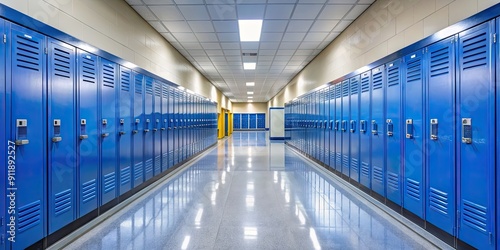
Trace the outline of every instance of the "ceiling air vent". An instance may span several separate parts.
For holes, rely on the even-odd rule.
[[[257,53],[242,53],[242,56],[257,56]]]

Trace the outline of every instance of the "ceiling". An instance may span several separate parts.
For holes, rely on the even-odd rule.
[[[205,76],[233,102],[246,102],[250,100],[257,102],[266,102],[273,97],[301,70],[371,4],[375,0],[211,0],[126,0],[135,10]],[[239,38],[238,19],[263,19],[261,38],[259,42],[241,42]],[[257,62],[256,70],[243,70],[243,62]],[[247,87],[245,82],[255,82],[255,87]],[[257,53],[257,55],[247,56],[242,53]],[[247,92],[254,92],[251,96]],[[247,97],[253,96],[253,100]]]

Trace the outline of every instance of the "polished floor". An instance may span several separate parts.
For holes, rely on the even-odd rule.
[[[233,135],[195,162],[145,195],[70,244],[67,249],[214,249],[432,249],[434,246],[372,206],[338,183],[332,177],[321,172],[308,161],[296,154],[281,142],[271,143],[266,132],[235,132]]]

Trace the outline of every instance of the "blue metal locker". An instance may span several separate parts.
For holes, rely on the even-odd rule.
[[[233,116],[233,128],[234,130],[238,130],[241,129],[241,114],[237,113],[234,113]]]
[[[175,103],[175,91],[174,87],[168,86],[168,136],[167,134],[168,140],[168,168],[174,167],[175,163],[174,159],[175,145],[175,129],[174,131],[175,123],[175,111],[174,107]]]
[[[256,129],[257,127],[257,114],[249,114],[249,120],[250,118],[249,127],[251,129]]]
[[[427,94],[426,103],[427,125],[425,135],[427,139],[425,151],[426,155],[426,206],[425,217],[427,221],[447,232],[452,235],[455,235],[456,208],[455,189],[455,127],[454,112],[455,97],[455,41],[456,37],[451,37],[428,47],[425,59],[428,63],[426,66],[427,86],[426,90]]]
[[[349,81],[350,87],[350,121],[349,125],[350,139],[350,167],[351,169],[350,174],[350,178],[358,182],[360,177],[359,161],[360,157],[360,141],[359,122],[359,118],[360,88],[360,75],[353,77]]]
[[[12,170],[12,166],[9,167],[8,161],[14,158],[15,151],[13,143],[9,143],[6,138],[6,133],[9,128],[9,122],[7,122],[5,101],[6,97],[5,88],[6,67],[0,67],[0,120],[4,121],[4,127],[0,128],[0,152],[7,152],[0,154],[0,161],[7,166],[0,171],[0,188],[0,201],[4,204],[8,204],[6,199],[7,195],[5,192],[7,187],[6,182],[7,171]],[[0,65],[6,65],[6,50],[5,43],[0,43]],[[6,22],[2,19],[0,19],[0,34],[6,34],[5,30],[5,26]],[[4,217],[6,214],[6,208],[9,206],[0,206],[0,217]],[[4,233],[7,232],[4,222],[0,226],[0,232]],[[6,249],[5,243],[6,244],[5,240],[0,242],[0,249]]]
[[[329,88],[327,87],[322,90],[322,94],[323,96],[321,105],[323,106],[322,115],[323,124],[322,128],[323,132],[322,141],[322,148],[321,146],[322,154],[322,162],[326,164],[328,167],[329,163],[329,130],[329,97]]]
[[[144,120],[145,118],[144,127],[144,142],[143,146],[144,152],[144,175],[145,181],[153,177],[154,157],[154,149],[153,134],[154,118],[153,114],[154,110],[154,84],[154,80],[151,78],[146,76],[144,82],[145,86],[144,99]]]
[[[335,150],[336,145],[335,138],[336,140],[335,131],[335,121],[336,113],[335,115],[336,110],[335,101],[335,85],[330,85],[329,88],[328,98],[329,104],[329,129],[328,127],[329,133],[329,143],[328,141],[329,147],[328,146],[329,153],[329,161],[328,165],[331,169],[335,167]]]
[[[422,51],[418,51],[405,57],[405,77],[403,81],[406,84],[403,86],[404,92],[404,124],[405,128],[404,133],[406,138],[404,141],[404,177],[403,198],[404,208],[424,219],[424,200],[423,187],[424,183],[423,174],[424,169],[423,150],[422,152],[423,144],[424,121],[423,111],[424,99],[423,95],[424,87]]]
[[[342,127],[342,84],[338,82],[335,86],[335,106],[336,110],[335,115],[335,121],[334,125],[335,133],[335,169],[340,172],[342,171],[342,132],[343,134]]]
[[[265,129],[265,113],[259,113],[261,114],[257,114],[257,128],[260,129]]]
[[[134,126],[134,122],[132,118],[133,114],[132,99],[133,101],[132,77],[132,73],[130,69],[120,66],[120,87],[119,96],[118,117],[119,121],[118,125],[119,141],[119,177],[119,194],[121,195],[128,191],[132,188],[132,181],[133,183],[132,174],[132,127]]]
[[[384,95],[385,81],[386,81],[385,76],[384,66],[382,66],[372,69],[371,103],[371,124],[370,122],[371,130],[371,164],[372,174],[371,187],[373,191],[385,197],[385,138],[386,139],[384,121],[385,123],[385,115],[384,113],[385,109],[384,105],[385,99]]]
[[[457,122],[457,136],[462,140],[457,140],[458,180],[458,211],[460,212],[458,238],[478,249],[495,249],[495,214],[498,210],[495,206],[495,126],[495,97],[494,93],[495,87],[492,35],[494,31],[494,21],[483,24],[459,34],[458,70],[459,80],[458,84],[457,103],[459,118]]]
[[[178,164],[180,161],[180,153],[181,149],[180,126],[180,111],[181,101],[180,94],[181,96],[181,91],[176,88],[174,88],[174,138],[174,165]]]
[[[185,160],[185,156],[186,140],[185,122],[186,116],[186,107],[187,103],[186,94],[183,90],[181,93],[180,91],[179,115],[179,135],[180,133],[179,142],[179,146],[180,144],[179,151],[179,162],[181,162]]]
[[[15,142],[15,181],[7,184],[8,188],[17,188],[17,190],[9,190],[10,197],[15,196],[16,206],[15,214],[7,212],[8,216],[14,216],[17,229],[15,243],[10,242],[12,249],[22,249],[31,245],[46,236],[47,222],[45,218],[46,212],[46,178],[47,174],[46,157],[47,136],[46,131],[46,86],[46,59],[44,51],[46,44],[46,37],[27,29],[11,24],[10,48],[7,53],[6,87],[8,112],[7,119],[10,123],[11,133],[8,139]]]
[[[79,140],[77,150],[78,163],[77,166],[79,178],[78,179],[78,216],[79,218],[98,208],[98,193],[99,163],[99,143],[100,139],[99,130],[98,101],[98,57],[83,50],[78,50],[78,87],[77,102],[78,106],[77,111],[78,115],[77,122],[77,137]]]
[[[143,108],[144,110],[144,75],[134,72],[133,71],[134,91],[134,97],[133,101],[134,105],[134,109],[133,114],[134,114],[133,129],[132,133],[133,137],[133,186],[136,187],[144,182],[144,150],[143,146],[144,140],[144,126],[145,122],[144,113]]]
[[[169,133],[168,129],[169,125],[169,90],[170,86],[166,83],[163,83],[162,90],[162,101],[161,124],[161,146],[162,162],[161,171],[164,172],[170,167],[169,162]]]
[[[48,88],[48,138],[49,136],[48,145],[48,190],[48,234],[53,233],[73,221],[76,217],[76,181],[77,173],[75,172],[76,164],[75,117],[75,91],[74,87],[76,82],[76,49],[69,45],[49,38]]]
[[[117,196],[117,157],[117,132],[116,134],[117,124],[116,120],[117,88],[116,86],[118,69],[116,64],[101,58],[100,62],[101,96],[100,104],[101,110],[101,158],[101,178],[100,183],[101,206],[109,202]]]
[[[154,116],[152,120],[153,141],[154,147],[153,146],[154,154],[154,175],[160,174],[162,170],[162,144],[161,140],[162,114],[162,88],[163,82],[156,80],[154,80]]]
[[[325,103],[324,89],[320,89],[318,92],[318,95],[316,99],[318,103],[317,106],[317,114],[319,122],[317,132],[317,137],[318,141],[317,146],[317,150],[316,157],[317,155],[319,161],[324,163],[325,161],[324,157],[325,155],[325,124],[326,126],[325,119],[325,110],[324,101]]]
[[[500,84],[496,84],[496,105],[497,126],[495,129],[497,132],[500,125]],[[495,57],[496,57],[496,79],[499,80],[500,78],[500,43],[497,42]],[[496,230],[497,236],[495,242],[497,248],[500,247],[500,244],[498,240],[500,236],[500,217],[497,212],[496,219]],[[500,185],[496,184],[496,194],[497,192],[496,200],[496,204],[495,210],[500,209]],[[496,180],[500,180],[500,161],[497,161],[496,168]],[[500,136],[496,136],[497,139],[496,142],[497,155],[500,155]],[[497,37],[500,32],[500,18],[497,18],[496,26],[497,30],[496,31]]]
[[[361,74],[361,78],[360,83],[361,87],[359,112],[360,122],[359,120],[360,142],[360,176],[359,183],[368,188],[371,188],[371,171],[372,173],[371,164],[371,137],[372,133],[371,128],[371,97],[370,93],[371,85],[371,70]]]
[[[401,187],[403,173],[402,152],[402,134],[404,121],[402,119],[402,99],[401,95],[402,89],[402,80],[401,59],[399,59],[390,63],[386,64],[387,85],[386,90],[386,133],[387,137],[386,142],[386,163],[387,167],[386,184],[386,188],[387,198],[391,201],[401,206],[402,204],[402,185]]]
[[[341,148],[342,152],[342,166],[341,171],[345,176],[350,177],[350,152],[349,129],[350,116],[349,87],[349,80],[342,81],[342,102],[341,127],[342,133],[341,138],[342,144]]]
[[[249,127],[249,114],[241,114],[241,119],[242,129],[248,129]]]

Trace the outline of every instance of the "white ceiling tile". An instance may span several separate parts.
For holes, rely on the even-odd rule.
[[[179,41],[180,43],[191,42],[197,42],[196,35],[195,37],[194,33],[172,33],[178,42]]]
[[[207,5],[207,8],[209,12],[212,19],[213,20],[227,20],[236,19],[237,15],[236,14],[236,9],[235,5],[229,4],[220,4],[220,0],[214,0],[218,3],[215,5]]]
[[[251,50],[255,50],[259,49],[259,42],[241,42],[241,47],[242,49]]]
[[[301,61],[301,62],[307,59],[308,56],[307,55],[301,56],[303,55],[297,55],[297,53],[290,59],[293,61]]]
[[[215,33],[197,33],[196,36],[200,42],[218,42],[218,39]]]
[[[310,3],[308,4],[312,3],[319,4],[323,4],[328,0],[299,0],[299,3]]]
[[[340,32],[331,32],[326,39],[326,40],[333,41],[339,34],[340,36]]]
[[[346,28],[349,26],[352,21],[340,21],[338,25],[331,31],[337,32],[341,32]]]
[[[201,56],[206,56],[205,50],[201,49],[201,46],[200,49],[192,49],[188,51],[190,55],[194,57]]]
[[[283,37],[282,41],[285,42],[293,42],[302,41],[306,34],[307,33],[288,33],[287,31]]]
[[[304,39],[304,41],[309,42],[320,42],[324,40],[329,34],[329,33],[317,33],[309,32]]]
[[[240,43],[221,43],[221,47],[226,50],[235,49],[240,49]]]
[[[289,63],[287,62],[291,59],[291,55],[286,55],[278,56],[278,54],[275,58],[274,62],[283,61],[287,63]],[[279,51],[278,52],[279,54]]]
[[[266,2],[266,0],[237,0],[237,3],[240,4],[265,4]]]
[[[278,4],[280,5],[274,4],[268,4],[266,10],[265,18],[266,20],[271,19],[289,19],[293,10],[295,5],[289,4]]]
[[[174,44],[176,40],[174,36],[170,33],[161,33],[161,35],[175,47],[177,48],[178,47]]]
[[[279,42],[261,42],[260,45],[260,49],[263,50],[267,50],[278,49],[279,46]]]
[[[312,32],[329,32],[338,24],[339,20],[316,20],[310,30]]]
[[[293,4],[297,2],[297,0],[268,0],[268,3],[291,3]]]
[[[140,0],[126,0],[126,2],[130,5],[143,5],[143,2]]]
[[[206,56],[193,56],[193,57],[198,63],[199,64],[201,62],[210,62],[210,59]]]
[[[260,49],[258,54],[261,55],[275,55],[277,51],[275,50],[277,49],[261,49],[263,48]]]
[[[359,0],[358,4],[371,4],[376,1],[374,0]]]
[[[359,0],[329,0],[329,2],[327,3],[334,4],[354,4]]]
[[[217,35],[219,39],[219,41],[224,42],[234,42],[239,41],[239,34],[237,33],[217,33]]]
[[[320,44],[320,42],[302,42],[300,46],[299,45],[299,49],[316,49]]]
[[[180,5],[187,4],[204,4],[203,0],[174,0],[176,4]]]
[[[180,20],[184,20],[184,18],[182,15],[174,5],[171,5],[167,6],[156,6],[152,8],[152,12],[157,16],[159,20],[165,21]]]
[[[292,16],[292,19],[314,19],[317,17],[323,6],[324,5],[308,4],[298,4],[296,7]]]
[[[148,21],[157,20],[157,17],[152,13],[148,7],[144,6],[132,6],[132,7],[138,14],[142,16],[143,19]]]
[[[183,15],[188,21],[193,20],[210,20],[210,17],[204,5],[188,5],[184,6],[178,6]]]
[[[297,56],[307,56],[311,54],[314,50],[297,50],[295,54]]]
[[[219,55],[222,56],[224,55],[222,50],[206,50],[207,55],[211,57],[212,58],[216,58],[214,57]]]
[[[221,49],[221,47],[219,43],[201,43],[202,47],[206,50],[211,49]]]
[[[318,18],[321,19],[342,19],[352,7],[352,5],[326,5],[321,13]]]
[[[276,60],[278,60],[280,57],[277,56],[290,56],[290,57],[294,54],[296,50],[291,50],[281,49],[279,50],[278,50],[276,55],[277,55],[275,59]],[[291,58],[286,59],[288,60]]]
[[[302,61],[289,61],[287,65],[288,66],[300,66],[302,63]]]
[[[238,26],[237,21],[213,21],[213,24],[217,32],[229,32],[238,33]]]
[[[208,32],[213,32],[215,31],[213,27],[211,22],[203,21],[188,21],[189,26],[191,27],[192,31],[197,33]]]
[[[262,32],[284,32],[288,24],[288,20],[264,20],[263,23]]]
[[[217,54],[214,52],[223,52],[220,50],[207,50],[207,54],[209,54],[209,56],[212,52],[215,53],[211,56],[210,57],[212,61],[216,64],[220,66],[222,66],[226,65],[226,61],[225,57],[223,53],[221,54]]]
[[[225,48],[224,53],[226,56],[233,55],[241,55],[241,50],[237,49],[238,50],[226,50]]]
[[[231,62],[240,61],[241,63],[242,58],[241,60],[241,56],[226,56],[226,60],[229,62]],[[238,67],[242,67],[242,65],[238,65]],[[230,66],[232,66],[231,63]]]
[[[287,28],[287,32],[307,32],[311,26],[313,22],[312,20],[293,20],[291,21],[290,21],[288,26]]]
[[[168,30],[173,33],[178,32],[186,33],[187,32],[191,32],[191,30],[188,24],[184,21],[165,21],[163,23]]]
[[[281,41],[283,34],[284,33],[263,33],[262,32],[260,41],[265,42],[272,42]]]
[[[279,49],[282,50],[282,49],[291,50],[295,50],[299,47],[300,43],[301,42],[282,42],[280,45]]]
[[[346,15],[344,19],[353,20],[355,19],[366,10],[369,6],[370,5],[355,5],[353,9]]]
[[[265,55],[259,55],[258,58],[259,63],[261,61],[272,61],[274,59],[274,55],[267,56]]]
[[[196,41],[197,42],[183,42],[182,45],[186,50],[201,49],[202,49],[201,45]],[[181,32],[180,34],[182,34]]]
[[[272,67],[275,66],[285,66],[287,63],[287,61],[274,61],[272,65]]]
[[[172,0],[143,0],[143,2],[147,5],[159,5],[174,4],[174,1]]]
[[[244,5],[238,4],[237,7],[238,19],[263,19],[264,15],[265,7],[265,5]]]

